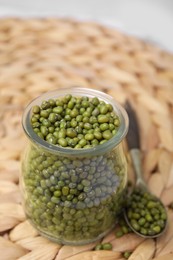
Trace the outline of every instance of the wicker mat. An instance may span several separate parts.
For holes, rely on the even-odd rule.
[[[24,260],[42,260],[61,259],[78,260],[123,259],[123,252],[131,250],[130,260],[147,260],[151,259],[164,260],[173,260],[173,210],[168,207],[173,200],[173,55],[165,52],[156,47],[110,28],[106,28],[94,23],[80,23],[72,20],[44,19],[21,20],[17,19],[1,19],[0,24],[0,116],[1,120],[0,135],[0,233],[0,259],[5,260],[19,259]],[[79,247],[61,246],[51,242],[37,234],[26,219],[21,204],[21,198],[18,183],[20,168],[20,158],[26,145],[26,140],[21,125],[22,112],[29,101],[46,91],[70,86],[79,86],[99,89],[111,95],[119,102],[123,104],[127,98],[131,101],[137,113],[140,126],[143,157],[143,166],[145,173],[145,178],[151,191],[160,197],[168,209],[169,223],[166,233],[158,239],[142,239],[131,233],[117,239],[114,231],[102,240],[112,242],[113,251],[94,251],[95,243]],[[127,152],[129,168],[129,177],[134,183],[134,176],[129,157]]]

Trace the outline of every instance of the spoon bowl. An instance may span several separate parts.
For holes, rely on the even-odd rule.
[[[137,209],[137,206],[134,210],[131,206],[127,206],[125,210],[124,211],[124,217],[126,222],[132,231],[142,237],[147,238],[156,238],[163,234],[165,232],[167,225],[167,214],[164,206],[162,202],[157,197],[152,194],[147,190],[143,189],[140,188],[141,195],[142,194],[144,194],[153,199],[148,202],[146,202],[144,206],[142,203],[144,209],[141,209],[141,213],[145,212],[146,211],[147,213],[143,215],[140,215],[140,213],[136,213]],[[153,210],[151,209],[158,210],[159,207],[161,209],[158,219],[159,220],[155,220],[155,215],[153,216],[151,212],[149,212]],[[136,188],[135,186],[135,188],[130,196],[129,201],[131,198],[131,204],[134,203],[134,199],[130,197],[134,195]],[[156,208],[149,208],[148,210],[147,206],[149,206],[153,204],[150,202],[154,202],[158,207]],[[130,212],[134,211],[134,213],[133,214]],[[134,214],[134,218],[133,220],[133,216]],[[144,226],[147,225],[147,227]]]

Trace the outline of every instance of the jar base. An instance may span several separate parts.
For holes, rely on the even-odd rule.
[[[110,232],[111,232],[114,227],[115,227],[116,223],[115,221],[115,223],[110,229],[105,231],[106,232],[101,233],[100,235],[93,239],[82,241],[71,241],[59,239],[57,237],[57,239],[53,236],[49,235],[46,233],[42,231],[37,227],[36,226],[32,221],[28,219],[31,225],[37,230],[40,235],[48,239],[53,242],[61,245],[78,246],[89,244],[95,242],[99,240],[105,236]]]

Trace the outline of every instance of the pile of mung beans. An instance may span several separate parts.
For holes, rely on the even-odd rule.
[[[126,181],[126,164],[122,159],[118,147],[101,155],[91,156],[89,154],[84,157],[73,156],[50,152],[42,147],[32,144],[28,153],[28,158],[23,165],[25,192],[25,210],[28,217],[38,230],[49,238],[60,243],[84,243],[96,240],[99,236],[107,233],[115,224],[117,219],[117,215],[121,212],[124,204]],[[32,110],[31,123],[33,129],[38,136],[51,144],[76,149],[82,148],[83,149],[93,147],[104,143],[115,135],[120,124],[119,118],[114,112],[112,106],[97,98],[79,97],[75,97],[67,95],[60,99],[50,100],[42,102],[41,106],[34,106]]]
[[[32,146],[29,155],[29,163],[24,168],[25,175],[24,179],[25,183],[25,192],[26,196],[25,203],[25,208],[28,216],[37,228],[51,236],[59,237],[58,241],[64,240],[69,241],[91,240],[110,229],[115,225],[117,215],[121,212],[124,201],[124,193],[125,183],[124,174],[125,170],[123,166],[117,161],[116,154],[110,153],[105,156],[96,156],[92,158],[67,158],[45,152]]]
[[[56,99],[55,100],[51,99],[47,101],[42,102],[41,106],[33,106],[32,112],[31,123],[34,131],[37,135],[51,144],[58,145],[63,147],[80,148],[88,148],[102,144],[113,137],[117,132],[120,122],[119,118],[115,113],[111,104],[108,104],[103,101],[101,101],[96,97],[90,99],[86,96],[80,97],[75,97],[69,94],[62,98]]]
[[[160,233],[165,228],[167,217],[167,215],[164,207],[160,201],[155,196],[143,189],[136,188],[131,195],[127,205],[127,213],[128,219],[134,230],[138,232],[143,235],[150,236],[154,236]]]

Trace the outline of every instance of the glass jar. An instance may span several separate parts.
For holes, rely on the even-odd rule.
[[[128,130],[128,120],[127,115],[124,109],[114,101],[112,97],[99,91],[90,89],[80,88],[72,88],[70,89],[62,89],[44,94],[31,102],[25,109],[22,122],[24,130],[29,140],[29,143],[23,157],[22,164],[22,172],[20,180],[20,185],[22,190],[23,204],[26,215],[33,226],[37,229],[39,233],[56,242],[64,244],[76,245],[80,245],[92,242],[104,236],[115,226],[118,216],[122,210],[125,198],[127,179],[127,166],[122,146],[122,142]],[[47,100],[53,98],[61,98],[67,94],[71,94],[74,96],[87,96],[91,98],[97,97],[101,100],[112,105],[115,112],[119,117],[120,121],[120,125],[116,135],[106,142],[95,147],[86,149],[82,148],[81,149],[65,148],[50,144],[39,137],[33,130],[30,122],[32,107],[35,105],[41,105],[42,100]]]

